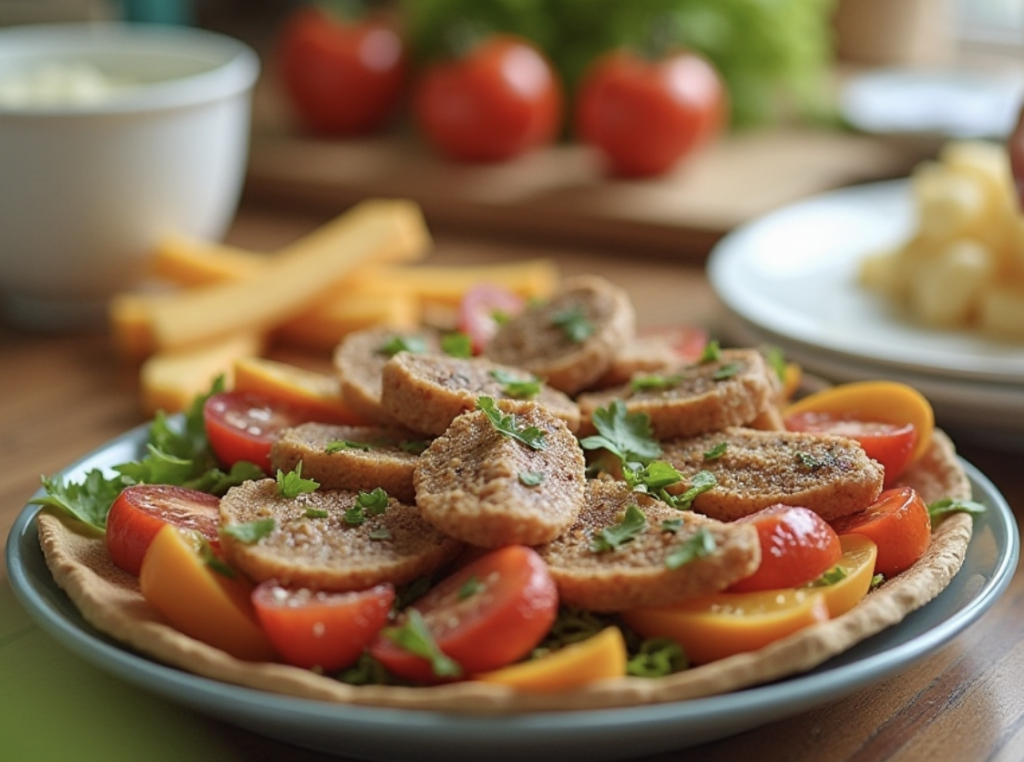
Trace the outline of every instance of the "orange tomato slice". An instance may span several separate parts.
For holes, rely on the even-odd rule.
[[[859,535],[840,535],[840,539],[843,555],[837,565],[846,576],[836,582],[827,585],[817,581],[810,583],[805,587],[822,593],[831,618],[836,618],[856,606],[869,590],[874,573],[877,550],[876,544],[869,538]]]
[[[549,655],[474,676],[475,680],[490,683],[507,685],[523,691],[540,692],[555,692],[572,689],[600,679],[624,676],[628,657],[624,637],[617,627],[608,627],[586,640],[568,645]]]
[[[233,386],[234,390],[256,392],[297,406],[316,413],[325,421],[354,425],[368,423],[351,409],[341,396],[339,380],[331,375],[261,357],[250,356],[237,359],[233,367],[234,379]]]
[[[930,444],[934,426],[934,413],[930,403],[921,393],[909,385],[897,382],[880,380],[841,384],[809,395],[791,404],[783,411],[784,417],[807,411],[841,414],[860,421],[899,424],[913,424],[917,433],[917,438],[912,458],[916,459],[926,451]]]
[[[256,661],[275,660],[276,653],[258,621],[250,599],[251,586],[240,577],[228,577],[216,571],[202,559],[190,537],[174,526],[168,525],[158,531],[144,557],[140,573],[140,585],[143,596],[174,627],[181,632],[241,659]]]
[[[691,663],[700,665],[745,652],[754,651],[811,625],[826,621],[830,616],[824,595],[819,590],[803,589],[784,589],[752,593],[718,593],[667,607],[635,609],[622,614],[626,623],[644,638],[669,637],[681,645]]]

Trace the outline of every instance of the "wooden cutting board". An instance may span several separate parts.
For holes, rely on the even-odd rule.
[[[614,180],[603,176],[598,157],[584,146],[567,144],[540,151],[506,163],[487,165],[458,165],[435,157],[411,130],[382,137],[352,140],[314,138],[298,130],[271,88],[257,92],[247,192],[283,203],[309,204],[333,213],[369,196],[404,197],[419,201],[431,226],[499,236],[529,237],[566,244],[619,249],[701,260],[720,237],[738,225],[796,200],[845,185],[903,176],[935,146],[918,143],[900,142],[831,130],[760,130],[727,135],[702,153],[690,158],[669,175],[649,180]]]

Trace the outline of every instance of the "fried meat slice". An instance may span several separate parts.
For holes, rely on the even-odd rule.
[[[584,508],[575,524],[559,538],[537,549],[548,565],[563,604],[599,612],[621,611],[643,606],[659,606],[718,591],[755,571],[760,561],[760,546],[756,529],[752,525],[723,523],[690,511],[681,511],[644,494],[634,492],[622,481],[592,480],[588,482]],[[632,505],[642,513],[642,527],[618,546],[610,548],[600,542],[604,531],[630,521],[627,511]]]

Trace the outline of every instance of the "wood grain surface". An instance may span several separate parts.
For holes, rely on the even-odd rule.
[[[1024,586],[1019,573],[995,607],[955,640],[896,677],[857,692],[847,698],[737,736],[684,751],[647,758],[647,762],[756,759],[762,762],[817,760],[844,762],[988,759],[1008,762],[1024,759]],[[34,334],[2,326],[0,334],[0,529],[4,537],[43,474],[50,474],[142,421],[135,370],[119,362],[104,335],[59,336]],[[622,285],[633,295],[642,324],[695,323],[715,329],[721,313],[700,267],[640,258],[628,250],[598,254],[576,249],[439,235],[435,262],[495,261],[538,256],[554,257],[565,273],[596,272]],[[272,250],[324,221],[317,211],[304,214],[248,203],[230,234],[230,242],[256,250]],[[195,730],[218,738],[220,758],[267,762],[321,762],[331,757],[300,750],[187,711],[187,721]],[[963,445],[960,452],[993,480],[1019,517],[1024,505],[1024,472],[1020,467],[1021,453]],[[307,357],[311,365],[327,361],[322,357]]]

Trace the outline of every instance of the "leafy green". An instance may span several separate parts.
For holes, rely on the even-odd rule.
[[[664,676],[687,669],[689,665],[686,655],[679,643],[669,638],[660,637],[644,639],[636,650],[627,661],[626,672],[630,676],[651,678]]]
[[[424,353],[427,349],[427,345],[426,341],[422,336],[416,335],[410,335],[406,336],[396,335],[379,347],[380,352],[390,357],[404,351],[412,353]]]
[[[674,374],[667,376],[656,374],[637,376],[630,381],[630,387],[633,392],[654,391],[663,391],[675,388],[682,382],[683,378],[682,374]]]
[[[673,503],[674,507],[684,510],[690,508],[693,502],[699,495],[712,489],[717,483],[717,479],[714,474],[708,471],[700,471],[691,478],[690,483],[690,487],[682,493],[673,497]]]
[[[809,583],[809,587],[827,587],[836,584],[849,576],[843,567],[837,565],[822,573],[819,577]]]
[[[46,494],[30,501],[34,504],[56,508],[97,529],[104,530],[106,525],[106,519],[111,505],[126,484],[122,477],[107,478],[100,469],[93,469],[87,473],[82,482],[65,482],[59,474],[51,478],[42,477],[41,481]]]
[[[230,536],[247,545],[255,544],[261,539],[272,533],[276,526],[275,518],[266,518],[255,521],[223,526],[220,530],[223,534]]]
[[[459,358],[468,358],[473,355],[472,348],[472,341],[468,335],[459,331],[444,334],[441,339],[441,348],[444,353],[452,357]]]
[[[354,505],[345,511],[344,518],[345,522],[351,525],[360,525],[364,523],[367,517],[380,515],[385,512],[389,504],[388,493],[382,488],[378,487],[369,492],[362,491],[358,493]],[[387,539],[382,537],[380,539]]]
[[[531,399],[541,393],[542,383],[538,378],[521,379],[501,368],[497,368],[490,371],[490,376],[503,386],[502,390],[505,395],[516,399]]]
[[[927,507],[929,516],[933,524],[937,523],[942,518],[950,514],[958,512],[964,512],[974,515],[980,515],[986,512],[986,507],[982,504],[972,500],[963,500],[950,498],[946,498],[930,503]]]
[[[518,481],[525,486],[530,487],[538,486],[543,483],[545,476],[543,472],[537,471],[523,471],[518,474]]]
[[[591,537],[590,550],[595,553],[601,553],[614,550],[621,546],[634,540],[647,527],[647,520],[645,514],[634,504],[627,506],[623,515],[618,523],[601,529],[594,532]]]
[[[325,452],[329,454],[349,450],[370,451],[374,447],[369,443],[355,441],[343,439],[329,441],[325,448]]]
[[[666,567],[673,570],[680,568],[696,559],[710,555],[716,550],[717,545],[713,535],[702,525],[695,534],[676,547],[666,556],[665,563]]]
[[[662,454],[662,447],[653,437],[649,416],[643,413],[629,413],[625,404],[619,400],[613,400],[608,408],[598,408],[591,417],[599,434],[586,437],[580,441],[582,448],[590,450],[603,448],[617,456],[624,462],[648,463]]]
[[[462,669],[460,665],[441,651],[426,625],[421,613],[416,608],[409,608],[404,625],[398,626],[386,627],[382,634],[400,647],[414,654],[430,661],[434,674],[439,677],[461,677]]]
[[[276,480],[279,494],[288,499],[293,499],[302,494],[315,492],[321,484],[312,479],[306,479],[301,476],[302,468],[302,461],[299,461],[294,470],[286,473],[279,468],[276,475]]]
[[[722,441],[703,453],[703,459],[706,461],[719,459],[724,455],[728,448],[728,441]]]
[[[582,307],[577,305],[558,311],[551,316],[551,324],[561,329],[566,338],[573,343],[581,343],[593,333],[595,328],[592,322],[588,319],[585,311]]]
[[[483,411],[496,430],[503,434],[523,443],[535,450],[543,450],[547,448],[546,432],[534,426],[519,427],[515,413],[504,414],[497,406],[493,398],[484,396],[477,399],[477,408]]]

